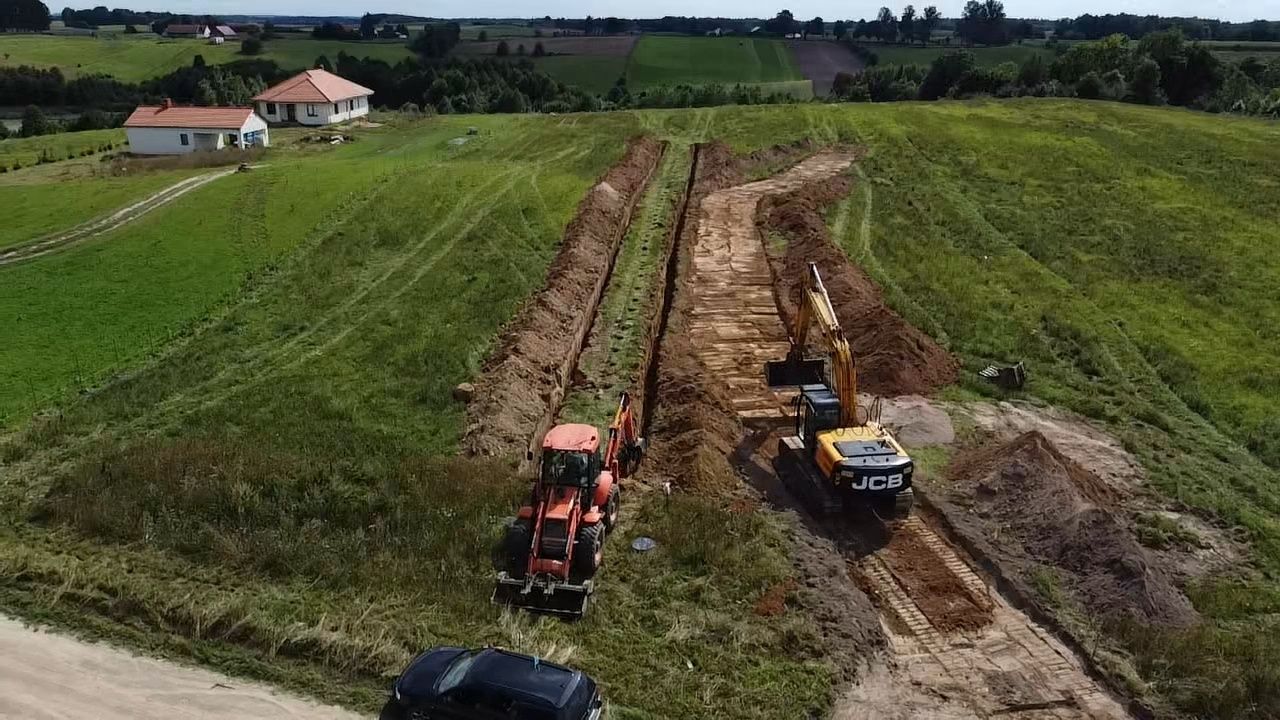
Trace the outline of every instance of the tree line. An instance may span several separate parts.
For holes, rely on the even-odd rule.
[[[48,29],[50,25],[50,19],[48,7],[39,0],[0,0],[0,32],[19,31],[43,31]]]
[[[1009,62],[995,67],[980,67],[971,51],[952,51],[937,58],[929,65],[877,65],[857,75],[838,74],[832,92],[834,99],[857,101],[929,100],[987,95],[998,97],[1047,96],[1104,99],[1154,105],[1169,104],[1217,112],[1280,116],[1280,57],[1265,63],[1253,58],[1237,63],[1222,62],[1200,43],[1187,40],[1179,29],[1150,33],[1135,43],[1123,35],[1077,43],[1051,60],[1035,53],[1020,65]]]

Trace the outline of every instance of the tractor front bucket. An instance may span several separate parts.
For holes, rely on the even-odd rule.
[[[788,356],[786,360],[766,362],[765,369],[766,382],[769,387],[782,387],[824,383],[825,361],[821,359],[807,359]]]
[[[594,588],[591,579],[579,584],[550,580],[544,577],[530,578],[523,580],[510,577],[507,572],[500,572],[492,599],[494,603],[513,606],[533,612],[550,614],[579,619],[585,614],[588,600]]]

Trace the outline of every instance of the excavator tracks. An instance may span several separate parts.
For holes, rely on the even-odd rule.
[[[889,657],[870,667],[836,705],[835,718],[1089,718],[1095,720],[1127,718],[1129,714],[1090,673],[1085,664],[1054,636],[1004,599],[972,566],[966,554],[949,543],[916,512],[901,520],[859,520],[845,513],[829,513],[831,502],[812,504],[814,494],[792,484],[779,502],[792,505],[810,517],[803,527],[829,537],[844,555],[850,575],[874,599],[889,645]],[[772,178],[711,193],[702,199],[688,276],[680,279],[692,294],[692,341],[701,362],[727,384],[738,418],[761,433],[789,426],[793,393],[772,391],[764,384],[763,363],[783,357],[789,348],[786,329],[778,312],[764,242],[755,224],[755,207],[765,195],[787,192],[845,171],[855,159],[851,154],[821,153]],[[777,437],[758,443],[752,464],[770,468]]]

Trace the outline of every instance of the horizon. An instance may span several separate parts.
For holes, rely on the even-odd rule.
[[[784,8],[790,9],[799,21],[819,16],[828,21],[874,19],[883,3],[868,3],[846,13],[835,9],[849,6],[829,0],[820,0],[803,5],[754,1],[745,6],[734,2],[732,14],[714,8],[719,4],[705,0],[692,4],[666,1],[643,3],[644,12],[621,12],[614,3],[562,0],[539,4],[536,12],[516,11],[512,3],[501,0],[481,0],[477,2],[445,1],[430,8],[370,7],[330,0],[315,2],[300,0],[282,0],[269,12],[261,11],[261,4],[237,0],[177,0],[165,5],[165,11],[193,15],[221,15],[337,17],[359,17],[365,13],[396,14],[445,19],[534,19],[549,16],[556,18],[611,17],[645,19],[677,16],[739,18],[770,18]],[[1127,0],[1113,4],[1091,2],[1079,5],[1042,0],[1004,5],[1008,18],[1054,20],[1085,15],[1128,14],[1142,16],[1182,17],[1243,24],[1259,19],[1272,20],[1263,10],[1276,11],[1262,0],[1251,0],[1230,6],[1234,11],[1211,15],[1204,12],[1206,5],[1188,0]],[[926,0],[916,5],[918,10],[935,3],[945,18],[959,18],[964,2],[932,3]],[[888,6],[898,15],[905,4]],[[1215,5],[1221,10],[1229,6],[1221,1]]]

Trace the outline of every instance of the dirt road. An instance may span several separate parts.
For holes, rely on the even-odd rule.
[[[83,719],[112,720],[194,720],[204,718],[235,718],[243,720],[290,718],[306,718],[314,720],[356,720],[360,715],[274,692],[271,688],[207,671],[140,657],[104,645],[84,643],[66,636],[28,629],[15,620],[0,617],[0,717],[26,720]]]
[[[825,98],[830,93],[836,74],[842,72],[852,74],[860,73],[864,68],[864,63],[845,46],[837,42],[814,40],[797,40],[787,42],[803,76],[813,82],[814,97]]]
[[[972,569],[974,563],[917,514],[889,527],[863,528],[844,517],[815,520],[776,483],[765,490],[773,503],[796,509],[804,520],[802,530],[829,539],[844,557],[851,577],[874,599],[888,643],[889,657],[877,659],[836,706],[836,718],[1083,718],[1115,720],[1129,717],[1123,707],[1088,674],[1080,660],[1050,633],[1012,605]],[[703,364],[728,385],[733,406],[744,423],[776,428],[789,412],[785,397],[765,387],[762,370],[765,360],[783,358],[788,346],[767,261],[765,243],[755,224],[755,208],[763,196],[784,192],[844,172],[855,159],[851,154],[822,153],[771,179],[711,193],[703,200],[689,283],[692,299],[692,341]],[[775,440],[760,443],[750,462],[760,469],[769,468]]]
[[[236,172],[234,168],[222,169],[185,179],[136,202],[97,219],[90,221],[68,231],[37,239],[25,244],[0,252],[0,266],[26,261],[49,254],[111,231],[140,218],[152,211],[208,183]]]

